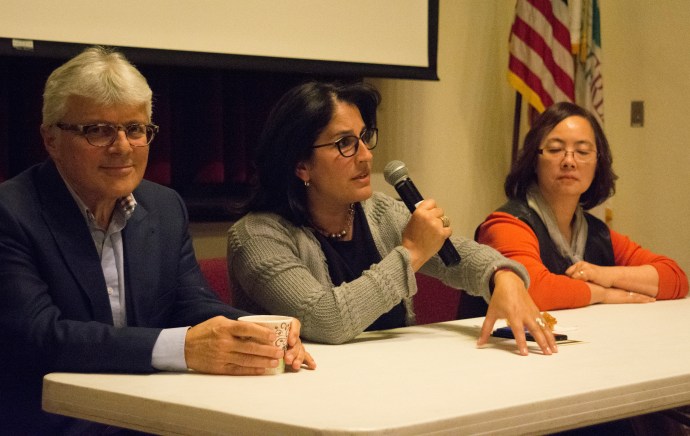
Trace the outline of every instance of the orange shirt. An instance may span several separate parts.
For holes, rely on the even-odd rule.
[[[529,292],[540,310],[550,310],[581,307],[589,305],[591,295],[589,287],[586,282],[569,278],[568,276],[551,273],[541,261],[538,239],[528,224],[509,214],[501,212],[493,212],[481,225],[478,232],[478,242],[491,246],[507,257],[523,264],[529,273],[531,282]],[[683,298],[688,294],[688,280],[686,275],[676,262],[667,257],[650,252],[623,235],[610,230],[615,262],[616,266],[628,266],[651,265],[659,272],[659,290],[656,296],[657,300]]]

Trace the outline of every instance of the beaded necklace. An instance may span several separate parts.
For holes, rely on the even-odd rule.
[[[337,240],[341,239],[346,236],[351,225],[352,225],[355,213],[354,203],[351,203],[349,207],[348,215],[346,223],[344,228],[340,232],[336,233],[331,233],[325,230],[318,226],[312,221],[311,223],[314,228],[320,233],[326,237],[332,239]]]

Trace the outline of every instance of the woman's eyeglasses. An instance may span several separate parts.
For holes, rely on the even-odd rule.
[[[378,139],[378,128],[364,128],[359,136],[350,135],[342,137],[334,142],[312,146],[311,148],[317,148],[335,145],[343,157],[349,157],[353,156],[358,152],[360,140],[364,143],[368,150],[372,150],[376,147]]]
[[[570,153],[572,153],[574,161],[582,163],[588,163],[596,160],[598,154],[596,150],[590,149],[582,149],[568,150],[562,147],[546,147],[538,150],[538,153],[548,160],[557,161],[562,161]]]

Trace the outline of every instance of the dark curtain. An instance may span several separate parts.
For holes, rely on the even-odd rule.
[[[191,218],[197,220],[224,220],[236,218],[236,204],[246,197],[252,174],[251,160],[252,151],[269,110],[286,90],[312,77],[302,74],[238,71],[219,69],[139,64],[138,67],[147,78],[154,93],[153,122],[160,126],[160,131],[151,146],[146,178],[177,190],[187,202]],[[47,158],[40,135],[42,96],[44,83],[51,71],[65,61],[24,57],[0,56],[0,182]]]

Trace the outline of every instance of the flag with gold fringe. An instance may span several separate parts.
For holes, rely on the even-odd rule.
[[[562,101],[575,101],[574,62],[571,52],[570,15],[567,3],[562,0],[517,0],[515,18],[511,29],[510,40],[508,81],[525,100],[540,113],[555,102]]]

